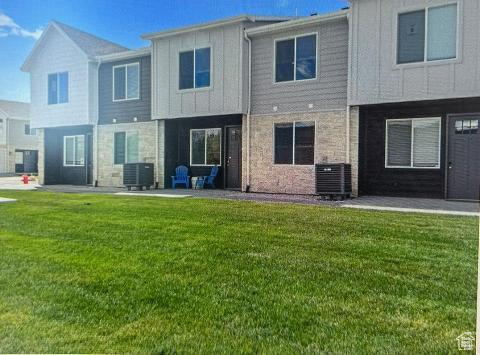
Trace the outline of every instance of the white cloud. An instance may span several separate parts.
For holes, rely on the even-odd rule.
[[[39,28],[33,31],[30,31],[21,27],[11,18],[4,13],[0,12],[0,37],[14,36],[18,36],[26,38],[31,38],[38,39],[42,33],[42,29]]]
[[[282,8],[288,7],[290,4],[290,0],[278,0],[278,6]]]

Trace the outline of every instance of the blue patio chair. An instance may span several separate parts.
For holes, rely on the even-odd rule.
[[[209,185],[213,188],[215,188],[215,186],[214,182],[216,177],[218,173],[218,166],[216,165],[213,167],[212,168],[209,176],[204,176],[204,186]]]
[[[177,184],[185,184],[185,185],[188,190],[189,186],[190,176],[188,176],[188,168],[183,165],[179,165],[175,170],[175,176],[171,176],[172,180],[172,186],[175,190]]]

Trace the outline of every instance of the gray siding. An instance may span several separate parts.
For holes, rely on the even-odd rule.
[[[157,119],[243,113],[243,88],[242,73],[246,68],[247,63],[242,60],[243,25],[242,23],[203,31],[199,31],[157,40],[153,40],[153,52],[155,64],[154,73],[154,92],[153,115]],[[211,46],[211,84],[210,88],[179,90],[179,52],[205,46]]]
[[[346,19],[320,24],[298,30],[272,34],[252,38],[252,114],[307,112],[323,110],[342,109],[347,105],[348,52],[348,23]],[[274,83],[274,40],[308,33],[317,33],[317,78],[313,80],[281,83]],[[273,111],[276,106],[278,111]],[[310,103],[314,106],[309,108]]]
[[[480,0],[458,0],[458,51],[456,59],[423,63],[396,64],[397,26],[397,17],[399,12],[415,10],[431,6],[455,3],[455,0],[404,0],[400,1],[384,0],[357,0],[352,2],[351,56],[349,104],[354,105],[453,98],[480,96],[480,48],[478,39],[480,35]]]
[[[145,122],[151,120],[151,56],[142,56],[142,57],[100,64],[99,73],[99,124],[111,124],[116,117],[118,123],[129,123],[133,122],[133,118],[137,117],[138,122]],[[117,65],[140,62],[140,99],[136,100],[119,101],[113,102],[113,67]]]

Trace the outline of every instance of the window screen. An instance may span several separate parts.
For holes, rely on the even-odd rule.
[[[222,132],[218,129],[207,129],[206,156],[206,165],[220,165],[221,140],[220,133]]]
[[[120,67],[115,67],[114,70],[114,100],[124,100],[126,97],[126,69],[125,65]]]
[[[315,126],[314,122],[295,122],[295,148],[294,163],[300,165],[310,165],[314,164],[314,148]]]
[[[134,163],[139,161],[139,150],[138,133],[134,132],[129,132],[127,135],[127,147],[126,162],[129,163]]]
[[[410,120],[406,121],[387,121],[387,128],[388,132],[387,139],[388,145],[387,150],[388,154],[387,161],[388,166],[396,167],[411,166],[411,138],[412,124]]]
[[[69,101],[68,92],[68,73],[64,72],[65,73],[59,73],[58,76],[58,103],[66,103]]]
[[[440,120],[426,120],[415,122],[413,128],[413,167],[437,167],[439,164],[439,151],[440,137],[439,132],[440,124]]]
[[[116,132],[114,135],[114,164],[123,164],[125,163],[126,151],[126,133],[124,132]]]
[[[424,10],[400,14],[398,18],[397,63],[408,63],[424,61],[425,33],[425,10]]]
[[[293,164],[293,123],[282,123],[280,124],[275,124],[274,129],[274,133],[275,151],[274,160],[275,164]]]
[[[127,68],[127,99],[134,99],[139,97],[139,67],[138,63],[133,65],[128,65]]]
[[[48,104],[57,104],[58,100],[58,93],[57,74],[49,74],[48,77]]]
[[[294,70],[295,62],[294,64],[295,42],[294,38],[289,40],[277,41],[276,44],[276,55],[275,60],[276,70],[275,68],[276,76],[276,82],[290,81],[294,80]]]
[[[210,85],[210,48],[204,48],[195,50],[195,88],[207,87],[211,86]]]
[[[456,3],[451,5],[431,8],[428,11],[428,47],[427,60],[437,60],[455,58],[456,56],[457,20],[457,7]]]
[[[316,77],[316,35],[310,35],[303,37],[298,37],[296,47],[296,80],[312,79]]]
[[[205,130],[191,130],[191,164],[201,165],[205,164]]]

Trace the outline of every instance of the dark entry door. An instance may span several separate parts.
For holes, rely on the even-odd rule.
[[[480,200],[480,134],[479,129],[480,115],[467,115],[463,116],[449,117],[448,130],[449,134],[448,145],[448,158],[447,162],[448,176],[447,196],[449,199],[476,200]]]
[[[241,169],[242,159],[242,130],[241,126],[233,126],[231,127],[226,127],[226,188],[238,189],[241,188],[241,175],[242,167]]]
[[[86,153],[85,151],[86,157],[86,184],[91,185],[93,182],[93,138],[91,133],[87,133],[86,136]]]

